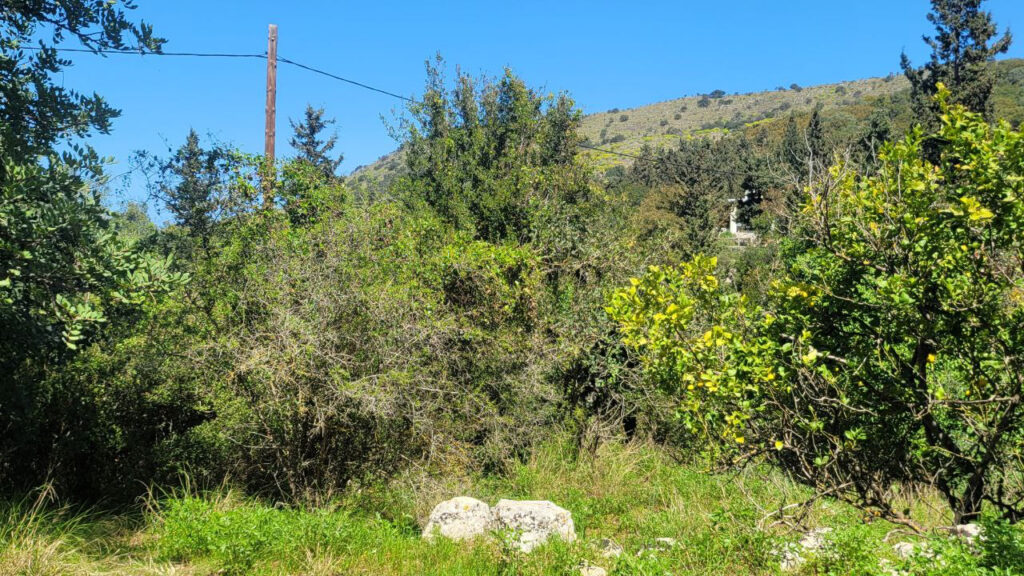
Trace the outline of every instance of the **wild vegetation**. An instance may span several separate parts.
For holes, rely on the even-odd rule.
[[[77,39],[85,49],[162,49],[150,25],[132,22],[131,5],[92,0],[36,1],[0,6],[0,403],[0,574],[138,573],[311,574],[572,574],[591,564],[621,575],[797,572],[809,574],[1016,574],[1024,572],[1024,493],[1021,335],[1024,145],[1017,125],[1023,116],[1020,63],[992,61],[1008,44],[978,0],[933,0],[934,59],[920,70],[904,59],[907,78],[792,89],[765,97],[712,92],[699,98],[584,118],[568,94],[543,96],[509,70],[494,80],[447,73],[441,58],[427,62],[425,90],[393,126],[402,148],[385,183],[342,177],[329,115],[310,106],[292,125],[297,156],[272,164],[189,133],[169,158],[140,153],[135,161],[150,174],[151,196],[172,218],[158,227],[137,204],[114,212],[103,203],[102,163],[81,137],[108,130],[117,113],[98,98],[60,89],[53,79],[65,64],[52,49],[25,51],[26,41]],[[421,540],[422,521],[435,503],[456,495],[553,500],[572,512],[580,538],[522,554],[505,535],[470,543]],[[948,537],[951,525],[977,521],[985,536],[971,541]],[[603,538],[622,544],[622,556],[602,556]],[[629,162],[603,163],[607,151],[629,151]],[[652,122],[670,141],[642,133]],[[809,533],[824,542],[800,548]],[[748,234],[729,234],[730,219]]]

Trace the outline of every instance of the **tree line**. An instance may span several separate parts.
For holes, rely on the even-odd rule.
[[[114,212],[103,205],[101,160],[85,138],[109,130],[118,112],[101,99],[60,88],[53,78],[67,64],[50,45],[73,38],[87,49],[162,50],[152,26],[130,19],[131,5],[89,0],[54,3],[33,0],[0,7],[0,369],[0,486],[15,493],[49,481],[70,498],[131,498],[146,484],[234,482],[252,493],[293,502],[315,502],[362,483],[389,478],[414,464],[439,472],[497,472],[556,429],[573,433],[582,452],[611,437],[647,437],[696,460],[734,466],[767,460],[804,484],[911,526],[915,521],[894,504],[899,487],[924,484],[939,489],[960,521],[973,520],[987,507],[1015,522],[1022,515],[1021,316],[1021,133],[994,117],[992,60],[1011,45],[978,0],[932,0],[932,60],[918,68],[903,56],[910,92],[876,103],[864,122],[845,123],[819,109],[716,138],[686,139],[671,149],[644,148],[632,165],[600,176],[578,150],[581,113],[568,94],[542,95],[508,69],[496,79],[477,78],[428,60],[424,93],[397,122],[405,170],[374,194],[339,176],[341,159],[326,111],[311,107],[292,125],[295,156],[267,169],[262,158],[203,141],[194,130],[168,158],[141,153],[135,161],[153,176],[150,194],[171,216],[169,225],[155,227],[138,205]],[[738,249],[722,231],[732,211],[760,236],[756,245]],[[44,49],[25,52],[23,44],[42,37]]]

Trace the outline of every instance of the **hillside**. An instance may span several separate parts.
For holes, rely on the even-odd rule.
[[[890,76],[883,78],[874,78],[802,88],[798,86],[788,89],[729,95],[718,91],[707,94],[666,101],[630,109],[616,109],[586,116],[581,132],[590,145],[629,154],[636,153],[646,144],[658,147],[672,146],[681,139],[719,134],[779,118],[785,118],[792,113],[807,113],[818,107],[827,112],[869,102],[898,93],[909,88],[906,79],[901,76]],[[602,167],[623,163],[624,157],[594,152],[594,157]]]
[[[805,87],[796,86],[745,94],[727,94],[717,91],[625,109],[618,108],[587,115],[582,123],[581,132],[587,144],[623,154],[636,154],[645,144],[657,147],[672,147],[682,138],[720,135],[730,131],[764,125],[793,114],[807,114],[819,107],[825,116],[849,124],[857,124],[865,120],[880,100],[906,94],[909,87],[907,80],[900,74]],[[1018,125],[1024,117],[1024,59],[1007,59],[995,63],[999,80],[993,98],[998,116]],[[357,168],[352,174],[352,183],[363,186],[385,183],[403,168],[400,150],[396,151],[369,165]],[[600,172],[632,161],[627,157],[594,151],[585,151]]]
[[[703,95],[680,98],[628,109],[614,109],[585,116],[581,129],[585,143],[625,154],[637,153],[644,144],[660,147],[672,146],[682,138],[718,134],[750,124],[787,116],[791,113],[809,112],[819,105],[826,111],[849,106],[894,94],[907,89],[907,81],[900,75],[800,88],[800,87],[736,95],[713,92]],[[351,176],[357,184],[388,181],[396,171],[402,169],[401,151],[396,151],[367,166],[357,168]],[[599,170],[630,162],[626,157],[590,151],[585,153],[594,159]]]

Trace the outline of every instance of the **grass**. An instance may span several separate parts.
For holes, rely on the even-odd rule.
[[[562,442],[537,449],[530,461],[512,466],[507,475],[481,478],[438,478],[412,473],[388,485],[356,488],[329,506],[306,509],[277,506],[225,489],[205,493],[184,489],[150,499],[144,510],[130,514],[102,514],[49,506],[45,497],[0,505],[0,574],[197,574],[552,575],[577,574],[584,563],[602,566],[614,575],[695,574],[778,574],[778,550],[799,540],[800,532],[772,525],[770,513],[784,503],[804,499],[811,494],[768,469],[752,469],[735,476],[702,473],[697,466],[676,464],[657,448],[643,444],[606,444],[592,457],[579,457]],[[572,511],[579,539],[571,544],[554,542],[526,556],[498,539],[466,543],[422,541],[419,529],[435,502],[457,495],[471,495],[493,504],[499,498],[548,499]],[[885,538],[894,527],[882,521],[867,522],[854,508],[823,500],[815,505],[808,519],[810,526],[831,527],[830,544],[802,568],[804,574],[881,573],[879,558],[900,566]],[[1020,531],[992,532],[1002,544],[994,554],[1012,565],[1024,556]],[[929,496],[918,498],[918,516],[935,525],[949,522],[940,509],[929,509]],[[595,543],[609,537],[626,549],[619,559],[602,558]],[[660,537],[674,538],[679,544],[670,550],[645,551]],[[945,555],[966,566],[975,556],[951,548]],[[983,571],[977,574],[1013,574]]]

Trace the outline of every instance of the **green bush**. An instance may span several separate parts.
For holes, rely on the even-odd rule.
[[[1021,197],[1015,193],[1024,150],[1024,136],[1004,123],[992,127],[982,116],[942,102],[944,112],[940,132],[927,140],[920,130],[882,150],[879,165],[860,175],[840,164],[813,190],[783,255],[786,268],[780,270],[764,306],[750,301],[718,272],[716,259],[699,256],[677,268],[654,268],[614,296],[609,311],[620,324],[627,342],[643,353],[650,382],[677,395],[684,419],[731,465],[757,453],[769,457],[804,482],[896,520],[909,521],[894,500],[895,487],[927,482],[942,493],[957,522],[974,521],[988,502],[1009,520],[1021,517],[1022,488],[1014,465],[1024,425],[1018,406],[1021,340],[1015,330],[1024,314],[1019,297],[1021,270],[1004,270],[1002,262],[1021,260]],[[942,149],[931,155],[925,142],[942,141]]]
[[[983,537],[977,542],[981,552],[981,559],[979,563],[986,568],[995,569],[1016,569],[1024,571],[1024,528],[1018,525],[1011,524],[1003,520],[988,518],[982,523],[983,531]]]
[[[990,518],[982,520],[983,536],[971,544],[957,538],[952,538],[945,534],[934,536],[919,543],[916,552],[911,558],[895,563],[893,569],[924,576],[1007,576],[1024,574],[1024,530],[1021,526]]]

